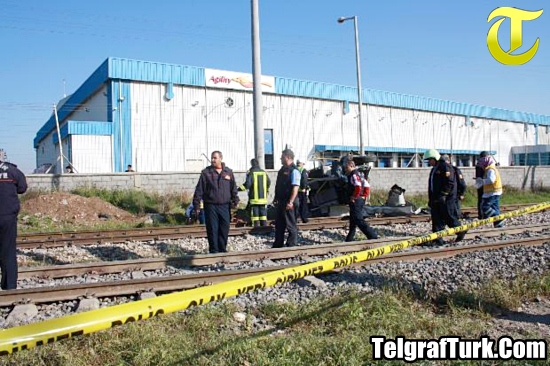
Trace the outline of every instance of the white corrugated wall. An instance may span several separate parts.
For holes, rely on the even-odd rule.
[[[247,169],[246,156],[247,147],[243,143],[247,141],[246,137],[247,125],[252,123],[247,120],[247,109],[251,109],[251,105],[247,105],[247,99],[245,93],[234,91],[208,89],[207,92],[206,109],[207,149],[205,152],[209,158],[212,151],[221,151],[223,155],[223,161],[231,168],[235,170],[240,170]]]
[[[108,173],[113,171],[112,146],[112,137],[109,135],[71,135],[71,141],[72,148],[71,157],[73,166],[75,167],[77,172],[94,173]],[[66,140],[64,140],[63,148],[65,153]]]
[[[205,153],[209,158],[209,153],[207,149],[207,135],[205,119],[205,111],[206,107],[205,96],[205,90],[201,88],[185,87],[177,87],[182,90],[183,108],[182,112],[183,116],[183,128],[185,139],[179,142],[183,146],[184,152],[185,165],[180,169],[186,171],[200,171],[208,164],[206,158],[201,154]]]
[[[415,132],[417,147],[421,153],[430,148],[435,148],[436,144],[434,131],[433,114],[432,112],[426,112],[422,111],[417,113],[416,118],[417,119]]]
[[[530,144],[530,140],[526,139],[524,129],[524,124],[499,121],[497,123],[493,123],[496,127],[496,137],[494,134],[491,139],[491,150],[497,150],[496,160],[505,165],[509,165],[511,158],[509,153],[512,146],[521,146]]]
[[[368,133],[364,134],[364,146],[388,147],[392,147],[392,122],[391,109],[377,106],[368,106],[368,115],[363,114],[364,118],[368,118],[368,122],[369,128]],[[366,132],[365,129],[367,123],[367,119],[363,121],[364,130],[362,131]]]
[[[550,144],[550,126],[538,126],[538,144]]]
[[[187,108],[184,104],[183,93],[182,88],[174,88],[173,93],[173,97],[170,99],[167,98],[167,85],[163,85],[159,97],[161,101],[160,118],[162,149],[162,171],[182,171],[185,164],[184,143],[185,138],[184,127],[185,122],[184,117]]]
[[[283,131],[274,131],[274,134],[281,134],[280,146],[275,145],[275,148],[284,149],[287,144],[292,149],[295,155],[296,159],[303,159],[310,154],[313,144],[313,99],[299,98],[284,98],[282,101],[282,109]]]
[[[397,148],[415,148],[415,132],[414,120],[415,118],[413,111],[404,109],[394,108],[383,108],[390,110],[390,113],[384,113],[380,118],[384,117],[383,123],[389,117],[390,122],[388,125],[392,135],[392,141],[390,147]]]
[[[132,118],[132,145],[134,169],[142,172],[163,171],[163,149],[162,142],[163,132],[161,113],[162,104],[161,99],[163,85],[159,84],[135,83],[131,83],[131,100],[132,104],[131,108]]]
[[[108,106],[107,90],[105,86],[97,92],[88,100],[80,106],[71,106],[69,107],[74,108],[74,112],[69,115],[67,119],[69,120],[84,121],[107,121],[107,104]]]
[[[452,116],[451,122],[451,133],[452,151],[461,150],[471,150],[471,146],[470,142],[468,138],[468,130],[469,128],[466,124],[466,120],[464,116]]]
[[[249,161],[255,155],[252,93],[230,90],[174,86],[174,97],[170,100],[166,98],[167,85],[163,84],[132,83],[132,124],[133,156],[135,167],[138,171],[198,171],[208,164],[207,160],[214,149],[222,151],[226,164],[237,171],[249,169]],[[523,144],[523,124],[485,120],[477,117],[470,123],[462,116],[369,105],[363,107],[364,146],[398,149],[402,148],[417,149],[420,154],[427,148],[450,150],[498,150],[500,160],[506,157],[509,147]],[[344,114],[342,102],[298,97],[264,94],[263,99],[263,118],[264,128],[273,130],[275,169],[280,166],[278,159],[282,150],[287,145],[293,148],[297,158],[304,159],[312,156],[314,145],[336,145],[359,146],[359,136],[357,104],[350,104],[350,113]],[[524,142],[534,144],[534,127],[527,134]],[[545,131],[539,134],[539,144],[546,135]]]
[[[474,150],[489,150],[489,147],[484,148],[486,122],[482,119],[478,118],[477,119],[471,118],[471,125],[467,128],[469,135],[470,147]]]
[[[433,113],[432,120],[433,125],[434,129],[434,141],[436,149],[450,149],[451,145],[451,123],[449,119],[452,117],[445,114]]]
[[[44,164],[51,164],[54,166],[59,155],[57,151],[56,147],[53,143],[53,138],[52,140],[53,133],[49,133],[40,143],[37,150],[37,166]],[[55,173],[55,168],[52,168],[51,173]]]
[[[313,145],[343,145],[342,116],[342,102],[337,102],[322,100],[313,100],[313,122],[312,126],[313,134]],[[312,150],[309,155],[313,154]]]
[[[358,113],[357,103],[349,103],[349,112],[343,115],[342,123],[342,127],[343,145],[354,146],[360,146],[359,136],[359,132]],[[363,130],[363,139],[365,145],[367,145],[367,137],[369,133],[365,123]],[[362,112],[366,112],[365,107]],[[363,113],[363,116],[366,116],[366,113]]]

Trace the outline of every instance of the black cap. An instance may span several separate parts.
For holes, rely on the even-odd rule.
[[[480,157],[485,157],[490,155],[489,152],[485,151],[482,151],[479,156]]]

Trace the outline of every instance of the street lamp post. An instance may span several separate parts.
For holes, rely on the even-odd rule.
[[[356,61],[357,83],[359,114],[358,113],[359,125],[359,133],[360,149],[360,153],[362,156],[365,152],[363,139],[362,110],[362,97],[361,74],[360,59],[359,46],[358,31],[357,16],[353,16],[349,17],[341,17],[337,19],[338,23],[343,23],[348,20],[353,20],[354,24],[355,32],[355,45]]]

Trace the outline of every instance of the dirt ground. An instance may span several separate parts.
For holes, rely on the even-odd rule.
[[[488,332],[492,339],[497,339],[503,335],[511,336],[518,339],[535,336],[550,339],[550,299],[538,298],[534,300],[523,304],[522,306],[514,311],[495,318],[493,320],[494,327]]]
[[[54,222],[79,226],[92,226],[112,220],[134,224],[140,222],[139,218],[97,197],[93,197],[89,198],[64,192],[57,192],[40,196],[26,200],[21,205],[21,212],[19,217],[22,222],[32,217],[40,219],[45,218],[49,218]]]

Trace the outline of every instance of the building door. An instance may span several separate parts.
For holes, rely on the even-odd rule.
[[[273,134],[273,130],[271,129],[264,129],[264,152],[265,168],[268,169],[274,169],[274,161]]]

